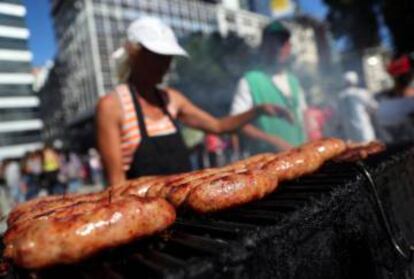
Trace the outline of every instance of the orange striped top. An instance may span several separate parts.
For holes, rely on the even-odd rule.
[[[141,135],[137,116],[130,91],[126,85],[121,85],[117,87],[116,91],[122,107],[123,113],[121,132],[121,150],[123,167],[126,172],[132,163],[134,154],[141,140]],[[152,137],[170,134],[176,132],[176,128],[167,115],[166,115],[160,119],[155,120],[145,116],[144,119],[148,135]],[[177,108],[170,102],[167,108],[172,117],[176,119],[177,113]]]

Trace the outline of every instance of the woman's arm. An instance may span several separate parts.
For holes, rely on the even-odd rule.
[[[260,140],[268,143],[274,146],[279,150],[282,151],[291,149],[293,147],[290,144],[281,138],[273,135],[268,134],[264,132],[258,128],[250,124],[248,124],[243,127],[242,132],[247,136],[255,140]]]
[[[116,100],[112,95],[108,95],[99,100],[96,113],[97,117],[96,123],[97,125],[97,139],[98,149],[99,149],[109,185],[113,185],[123,181],[126,179],[122,164],[120,131],[119,114],[119,105]]]
[[[261,114],[271,115],[277,117],[282,117],[290,121],[292,120],[290,113],[278,106],[266,104],[255,107],[243,113],[231,116],[220,118],[216,118],[196,106],[185,97],[176,91],[172,91],[173,97],[178,104],[179,112],[178,116],[181,121],[188,126],[202,130],[208,133],[213,133],[218,134],[232,132],[237,130]]]

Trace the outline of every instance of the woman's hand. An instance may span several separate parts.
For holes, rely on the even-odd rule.
[[[270,142],[280,151],[286,151],[294,147],[286,141],[278,137],[273,137],[272,141]]]
[[[280,106],[271,104],[261,104],[263,105],[258,105],[257,108],[258,108],[260,113],[265,114],[269,116],[273,116],[282,118],[289,122],[289,123],[293,123],[294,122],[294,118],[291,112],[288,110]]]
[[[293,146],[286,141],[280,137],[274,135],[268,134],[256,127],[251,124],[248,124],[243,128],[242,132],[250,138],[255,140],[259,140],[270,144],[274,146],[278,151],[285,151],[291,149]]]

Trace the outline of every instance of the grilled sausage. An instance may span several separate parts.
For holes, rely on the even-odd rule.
[[[263,198],[267,194],[275,190],[278,184],[276,179],[267,175],[266,172],[260,171],[246,171],[238,174],[230,174],[226,176],[214,179],[193,189],[186,199],[186,204],[196,212],[205,213],[213,212],[233,207]]]
[[[183,204],[187,198],[188,194],[194,189],[198,187],[209,183],[214,180],[239,173],[247,170],[260,169],[263,164],[273,158],[276,154],[269,153],[253,156],[247,159],[235,162],[224,167],[204,170],[194,172],[173,181],[170,181],[154,191],[153,187],[149,192],[150,196],[156,196],[165,198],[175,206],[177,207]]]
[[[127,195],[134,195],[140,197],[146,197],[149,190],[152,186],[162,183],[167,180],[169,176],[157,176],[159,177],[154,177],[151,179],[144,179],[147,177],[140,177],[142,178],[136,180],[135,183],[131,183],[128,187],[125,187],[124,191],[120,192],[119,193],[120,196]]]
[[[219,178],[234,175],[234,172],[219,172],[205,177],[201,177],[195,180],[189,181],[163,189],[162,194],[170,203],[177,207],[181,206],[186,200],[189,193],[194,189],[202,185],[207,184],[211,181]]]
[[[16,207],[10,214],[7,221],[9,227],[16,223],[50,211],[53,210],[66,207],[75,203],[89,201],[94,201],[99,200],[101,196],[105,195],[105,192],[99,192],[101,193],[81,194],[73,194],[61,196],[54,196],[42,197]]]
[[[91,201],[97,201],[105,197],[111,196],[112,197],[129,194],[129,189],[132,195],[141,196],[139,191],[135,190],[140,186],[150,184],[151,182],[162,178],[158,176],[148,176],[125,182],[118,185],[115,185],[108,189],[97,193],[79,194],[73,194],[50,196],[43,197],[31,200],[27,202],[17,205],[9,215],[7,222],[8,226],[10,226],[17,222],[31,218],[34,216],[44,214],[44,213],[69,206],[73,204]]]
[[[77,211],[72,213],[73,208],[67,209],[66,214],[62,211],[57,215],[52,214],[45,218],[39,218],[35,220],[24,230],[20,232],[18,237],[9,237],[5,242],[6,246],[4,256],[10,258],[19,266],[31,269],[37,269],[59,264],[75,263],[107,248],[118,246],[148,235],[161,231],[174,222],[175,218],[175,209],[164,200],[155,198],[154,199],[125,196],[124,198],[109,202],[87,203],[79,205]]]
[[[162,183],[155,184],[149,189],[147,193],[147,197],[160,197],[165,198],[167,193],[170,188],[192,181],[198,180],[205,177],[217,172],[217,169],[203,169],[205,170],[200,170],[189,172],[190,173],[181,174],[171,177]]]
[[[345,149],[345,145],[343,141],[333,138],[329,138],[305,144],[300,147],[276,155],[264,156],[257,161],[252,160],[252,165],[246,164],[248,170],[237,173],[234,172],[228,175],[207,181],[199,184],[191,189],[188,197],[185,203],[196,211],[205,213],[240,205],[261,198],[265,195],[272,192],[277,188],[278,182],[295,178],[311,173],[320,168],[324,162],[338,155]]]
[[[313,172],[320,168],[325,162],[333,158],[344,151],[346,147],[344,141],[333,138],[329,138],[312,142],[305,144],[300,147],[277,154],[274,159],[264,164],[263,169],[278,178],[279,183],[280,182],[293,179]]]
[[[375,154],[379,153],[385,150],[385,145],[377,141],[373,141],[365,144],[357,144],[351,143],[347,145],[347,149],[342,153],[335,158],[335,161],[339,162],[343,161],[347,161],[350,162],[365,159],[369,156]]]

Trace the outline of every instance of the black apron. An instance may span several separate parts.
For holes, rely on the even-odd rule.
[[[170,120],[176,128],[176,132],[172,134],[152,137],[149,137],[145,124],[143,113],[136,94],[137,93],[134,87],[130,85],[129,87],[137,116],[138,124],[141,135],[141,140],[133,156],[133,160],[127,173],[127,178],[130,179],[146,175],[171,174],[190,171],[191,167],[188,151],[181,136],[179,128],[176,122],[168,111],[165,103],[162,97],[158,95],[160,100],[161,108],[164,114],[167,115]]]

